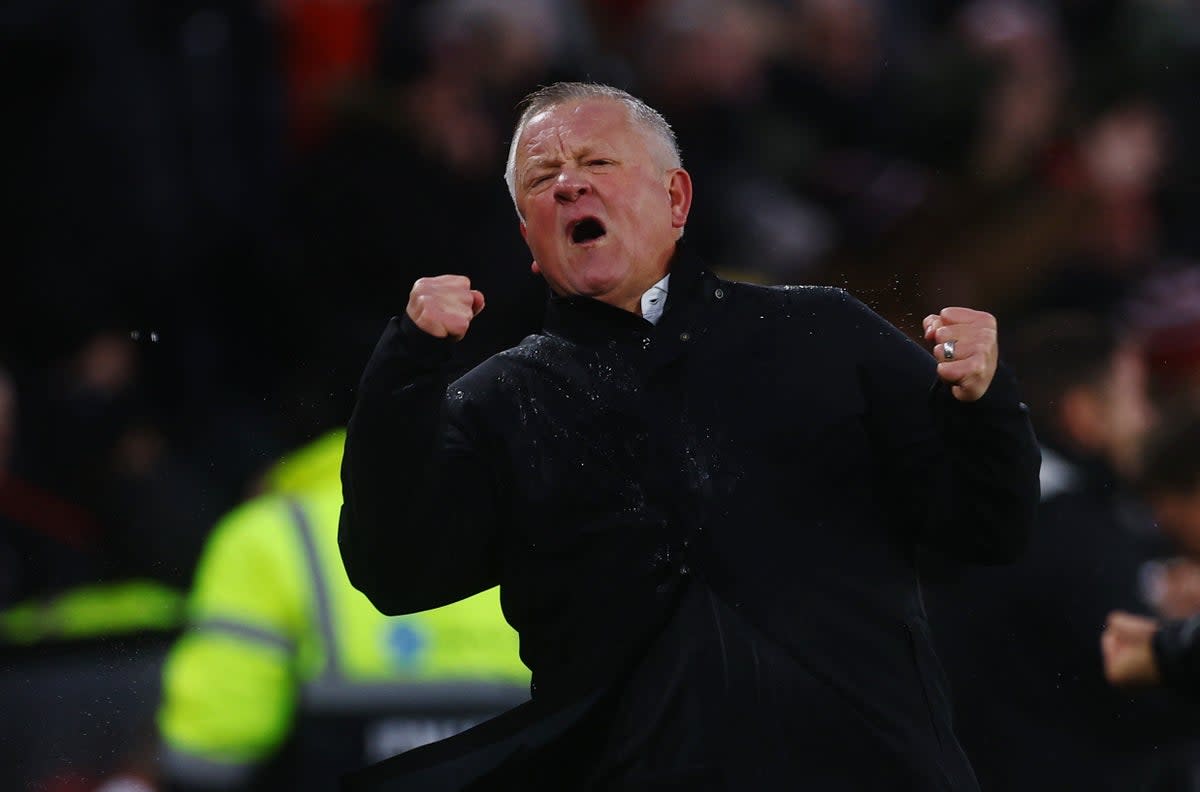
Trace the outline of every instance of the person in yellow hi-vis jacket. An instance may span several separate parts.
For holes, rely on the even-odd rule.
[[[282,462],[266,476],[267,493],[235,509],[217,524],[202,555],[188,603],[188,628],[172,649],[164,666],[163,699],[158,719],[163,744],[160,777],[163,790],[332,790],[342,773],[455,732],[528,698],[529,672],[519,659],[516,633],[503,621],[496,589],[447,607],[403,617],[384,617],[348,582],[336,542],[341,495],[338,476],[344,432],[325,436]]]

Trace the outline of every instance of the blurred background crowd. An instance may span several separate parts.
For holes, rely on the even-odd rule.
[[[464,366],[537,330],[547,290],[532,273],[501,174],[519,99],[536,86],[559,79],[599,80],[630,90],[662,111],[674,126],[697,192],[686,241],[722,275],[761,282],[843,285],[915,338],[923,316],[951,304],[990,310],[1000,318],[1002,355],[1017,369],[1045,450],[1042,518],[1028,557],[1015,567],[969,574],[929,558],[927,602],[953,684],[962,738],[986,789],[1200,790],[1200,708],[1167,690],[1133,694],[1105,684],[1098,646],[1105,615],[1115,607],[1166,619],[1200,613],[1200,443],[1172,443],[1200,411],[1200,145],[1200,19],[1200,4],[1187,0],[114,0],[8,0],[0,9],[0,76],[8,109],[0,129],[4,307],[0,314],[0,692],[14,714],[0,732],[0,787],[56,791],[164,784],[155,724],[165,646],[198,617],[193,581],[215,524],[246,499],[282,491],[270,474],[279,459],[345,425],[363,364],[388,317],[402,311],[413,279],[444,272],[468,274],[490,305],[459,350]],[[123,664],[136,668],[100,692],[86,687]],[[247,780],[209,777],[214,789]]]

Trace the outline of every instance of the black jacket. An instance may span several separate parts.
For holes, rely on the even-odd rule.
[[[1169,620],[1163,624],[1153,637],[1153,653],[1164,685],[1187,694],[1194,706],[1196,696],[1200,693],[1200,614],[1184,620]]]
[[[956,402],[936,380],[932,357],[848,294],[829,288],[767,288],[719,280],[685,252],[674,259],[667,309],[657,327],[631,313],[585,298],[552,298],[544,331],[448,384],[443,370],[451,349],[405,320],[392,320],[364,375],[346,446],[341,544],[350,579],[387,613],[434,608],[499,582],[506,616],[521,633],[522,656],[533,672],[533,703],[446,745],[398,757],[359,778],[368,787],[403,777],[407,789],[466,788],[468,778],[484,774],[475,789],[500,789],[515,779],[543,788],[761,789],[973,790],[974,777],[952,733],[943,677],[932,649],[913,561],[918,541],[971,561],[1006,561],[1018,555],[1026,540],[1037,498],[1038,450],[1011,377],[1002,369],[985,397],[972,405]]]

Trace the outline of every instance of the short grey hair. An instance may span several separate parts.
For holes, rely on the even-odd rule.
[[[675,133],[663,115],[640,99],[621,89],[598,83],[570,82],[559,82],[540,88],[527,96],[521,103],[522,110],[512,136],[504,177],[511,197],[516,208],[516,158],[518,145],[525,128],[533,117],[549,109],[565,104],[593,100],[608,100],[618,102],[625,107],[631,120],[656,137],[663,145],[667,160],[666,165],[669,169],[682,167],[682,159]]]

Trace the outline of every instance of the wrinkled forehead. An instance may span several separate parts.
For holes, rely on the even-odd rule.
[[[540,111],[529,119],[522,130],[517,150],[518,163],[533,158],[561,158],[576,150],[604,145],[618,147],[635,145],[645,149],[644,133],[630,117],[628,109],[618,101],[600,98],[559,104]]]

